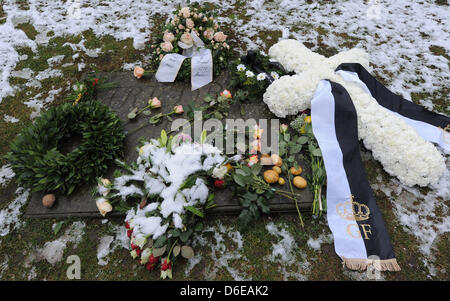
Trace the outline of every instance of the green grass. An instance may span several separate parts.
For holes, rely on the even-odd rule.
[[[117,41],[111,36],[96,37],[91,30],[76,36],[55,37],[53,32],[47,33],[51,38],[47,46],[38,45],[35,53],[28,47],[16,49],[20,55],[27,55],[27,59],[19,62],[14,70],[29,68],[36,74],[49,68],[47,60],[57,55],[65,55],[64,60],[52,67],[63,71],[62,77],[43,80],[41,89],[26,87],[27,80],[12,77],[11,82],[20,87],[15,95],[5,98],[0,106],[0,116],[6,114],[20,119],[19,123],[7,123],[0,119],[0,165],[7,163],[3,157],[9,149],[9,144],[20,131],[32,122],[29,118],[32,110],[23,103],[39,94],[45,99],[51,89],[66,88],[81,77],[77,64],[83,61],[86,65],[84,72],[98,71],[103,72],[119,71],[124,63],[142,60],[144,52],[135,50],[132,46],[132,40]],[[150,273],[133,260],[126,249],[119,249],[109,256],[109,264],[101,267],[97,262],[97,247],[102,236],[112,234],[110,224],[103,224],[97,219],[64,219],[64,224],[58,235],[54,235],[51,227],[58,219],[21,219],[27,221],[22,228],[0,239],[0,266],[8,255],[8,268],[0,272],[1,280],[27,280],[31,267],[26,268],[23,264],[28,255],[48,242],[60,237],[73,221],[81,220],[86,223],[85,233],[81,242],[75,249],[70,243],[64,252],[63,260],[53,266],[44,261],[33,263],[37,274],[36,279],[67,280],[66,271],[69,265],[65,261],[69,255],[75,254],[81,258],[83,280],[158,280],[160,275],[157,271]],[[244,259],[230,261],[230,266],[250,276],[255,280],[282,280],[283,276],[280,272],[281,264],[268,261],[266,257],[272,253],[272,244],[279,241],[276,237],[269,235],[265,227],[270,222],[286,226],[298,246],[296,257],[299,263],[307,261],[312,265],[309,270],[299,271],[311,280],[350,280],[334,250],[333,243],[322,244],[320,251],[311,250],[307,245],[307,239],[330,233],[324,219],[312,219],[308,213],[304,213],[305,228],[301,228],[296,216],[274,216],[261,218],[246,232],[242,232],[244,245],[240,253]],[[402,271],[397,273],[382,273],[387,280],[428,280],[428,271],[423,262],[424,257],[419,250],[417,239],[401,226],[394,213],[391,200],[380,191],[374,191],[394,246]],[[317,47],[319,53],[328,56],[336,54],[338,50],[325,44],[323,37],[327,35],[338,35],[339,47],[348,48],[354,47],[360,40],[348,33],[329,32],[322,27],[317,27],[303,20],[299,20],[298,24],[290,30],[298,32],[317,31],[317,40],[304,43],[309,48]],[[204,259],[185,277],[186,260],[179,260],[174,267],[174,280],[204,280],[217,262],[211,257],[208,245],[216,242],[211,234],[205,234],[209,244],[195,249]],[[437,272],[435,279],[448,280],[450,240],[448,233],[441,236],[432,251]],[[432,93],[412,93],[412,101],[417,102],[423,99],[432,100],[436,110],[449,114],[447,96],[449,92],[447,86]],[[78,44],[83,38],[88,49],[101,48],[101,54],[96,59],[81,53],[77,59],[72,57],[75,53],[70,46],[63,46],[66,42]],[[369,179],[374,184],[380,174],[384,182],[390,181],[390,177],[384,172],[378,162],[369,159],[365,164]],[[14,198],[15,185],[12,181],[7,187],[0,188],[0,209],[5,208]],[[205,226],[215,226],[218,219],[223,225],[238,230],[238,222],[236,217],[209,218]],[[266,50],[282,36],[280,31],[259,33],[259,37],[266,45]],[[234,10],[226,13],[231,16],[234,12],[236,19],[248,21],[243,1],[238,1]],[[20,28],[33,40],[38,34],[31,24],[20,24]],[[219,267],[214,280],[233,280],[226,269]],[[442,47],[432,46],[430,52],[448,59],[448,55]],[[225,30],[232,40],[237,38],[233,24],[227,24]],[[53,105],[64,104],[67,91],[59,94]],[[236,251],[236,245],[228,238],[225,243],[229,251]],[[0,24],[5,21],[6,14],[0,4]],[[166,18],[157,15],[153,21],[157,25]],[[298,272],[298,265],[286,267],[289,272]],[[28,1],[20,1],[22,9],[27,9]],[[114,224],[122,224],[122,219],[111,219]]]

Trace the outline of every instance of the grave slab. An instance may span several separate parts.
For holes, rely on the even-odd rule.
[[[132,121],[128,121],[127,116],[130,111],[136,107],[142,108],[146,105],[149,98],[158,97],[162,103],[162,107],[151,113],[168,113],[178,104],[186,105],[192,101],[200,105],[207,94],[216,95],[229,87],[230,78],[228,74],[224,74],[208,85],[193,92],[189,83],[178,82],[172,83],[158,83],[153,76],[136,80],[131,72],[120,72],[106,74],[108,81],[116,83],[115,87],[99,93],[98,100],[108,105],[124,122],[124,128],[127,133],[124,146],[124,160],[128,163],[135,161],[138,155],[136,148],[140,138],[150,139],[159,137],[161,130],[170,131],[171,122],[164,118],[159,125],[151,125],[148,121],[150,117],[142,114]],[[95,184],[79,187],[69,196],[57,195],[57,201],[53,208],[47,209],[41,203],[43,193],[33,193],[26,213],[26,217],[37,218],[78,216],[101,217],[96,207],[93,192]],[[241,104],[234,104],[230,109],[228,119],[271,119],[275,118],[261,100],[250,100],[242,105],[243,111],[241,109]],[[241,210],[238,199],[234,198],[229,189],[216,191],[216,207],[209,210],[208,214],[220,215],[239,214]],[[296,212],[296,207],[293,200],[276,195],[269,203],[272,212],[285,213]],[[298,202],[300,210],[310,209],[313,198],[310,189],[296,190],[299,195]],[[299,158],[299,162],[304,169],[303,176],[310,174],[309,166]],[[114,166],[103,176],[112,178]],[[111,216],[117,216],[121,214],[112,212]],[[285,184],[286,191],[289,185]]]

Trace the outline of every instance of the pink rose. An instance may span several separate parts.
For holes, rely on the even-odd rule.
[[[139,79],[143,76],[145,71],[144,70],[144,69],[138,66],[135,66],[134,72],[134,76],[138,79]]]
[[[182,114],[184,112],[183,107],[182,105],[178,105],[174,107],[174,110],[176,114]]]
[[[154,99],[149,99],[148,103],[151,109],[152,108],[159,108],[161,107],[161,103],[159,99],[156,97],[152,98]]]
[[[171,42],[163,42],[165,43],[161,43],[161,47],[163,51],[167,52],[171,52],[173,49],[173,44],[172,46]]]
[[[214,32],[211,28],[207,28],[209,29],[205,30],[203,34],[205,38],[206,37],[208,40],[212,40],[214,37]]]
[[[227,36],[222,32],[218,32],[214,34],[214,39],[218,42],[222,42],[226,40]]]
[[[175,38],[174,34],[170,32],[166,32],[163,37],[163,40],[166,42],[172,42],[176,39]]]
[[[193,43],[193,39],[191,35],[187,32],[186,32],[181,36],[180,40],[182,40],[180,41],[188,45],[194,44]]]
[[[195,24],[193,20],[189,18],[187,19],[186,20],[186,24],[187,28],[191,29],[194,28]]]
[[[180,11],[180,12],[183,16],[185,18],[189,18],[190,16],[190,11],[189,7],[183,7]]]
[[[179,24],[178,27],[180,30],[184,29],[184,26],[181,24]]]

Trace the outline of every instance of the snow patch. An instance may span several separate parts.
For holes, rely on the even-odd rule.
[[[112,225],[112,229],[114,233],[114,236],[110,235],[107,235],[100,238],[100,242],[97,249],[97,257],[99,265],[104,266],[108,264],[109,260],[108,256],[113,253],[116,249],[121,248],[129,249],[129,239],[127,235],[127,231],[125,227],[116,225]]]
[[[77,248],[78,245],[81,241],[84,235],[85,223],[80,221],[76,221],[71,225],[69,227],[62,236],[55,240],[50,242],[46,242],[43,247],[38,249],[33,252],[26,258],[25,263],[25,267],[30,267],[31,263],[40,261],[45,259],[49,263],[52,265],[59,262],[63,259],[63,255],[68,243],[73,243],[73,249]]]
[[[9,204],[7,208],[0,211],[0,236],[7,236],[10,232],[20,228],[22,226],[22,222],[19,218],[21,213],[21,209],[25,204],[27,202],[30,191],[19,187],[16,191],[16,198]]]
[[[267,260],[279,264],[279,270],[282,274],[285,281],[289,280],[289,278],[294,278],[298,280],[306,280],[312,265],[307,261],[306,254],[300,253],[294,238],[288,231],[285,225],[277,226],[272,222],[266,225],[266,230],[272,235],[280,239],[277,243],[272,244],[272,254],[266,256]],[[293,267],[298,269],[296,271],[292,271]],[[297,259],[300,254],[301,260]]]
[[[9,165],[5,165],[0,168],[0,188],[6,186],[9,182],[15,175],[15,174],[12,169]]]

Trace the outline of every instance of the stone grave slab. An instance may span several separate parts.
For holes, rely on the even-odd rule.
[[[124,127],[128,134],[125,139],[124,152],[124,160],[129,163],[135,161],[137,157],[136,147],[140,138],[149,139],[159,137],[161,130],[170,131],[171,123],[165,117],[159,125],[152,125],[148,122],[149,117],[142,114],[132,121],[128,121],[127,115],[135,107],[143,108],[147,104],[148,98],[157,97],[162,101],[162,107],[155,112],[169,113],[175,105],[181,104],[185,105],[192,101],[201,104],[204,97],[209,94],[216,95],[228,87],[230,79],[229,74],[224,74],[208,85],[195,91],[191,91],[190,83],[177,82],[173,83],[158,83],[153,76],[136,80],[131,72],[107,73],[108,81],[116,83],[116,87],[100,92],[98,96],[99,101],[108,105],[124,122]],[[69,196],[57,195],[57,201],[53,208],[47,209],[41,203],[42,193],[33,193],[32,197],[26,212],[26,217],[57,217],[78,216],[101,217],[96,207],[93,192],[95,185],[91,184],[77,189]],[[235,104],[231,107],[228,118],[257,119],[270,119],[275,117],[260,100],[253,100],[243,104],[245,114],[242,115],[240,104]],[[216,191],[216,200],[217,206],[211,209],[207,214],[240,214],[239,201],[233,197],[230,189]],[[295,203],[290,199],[275,195],[269,204],[272,212],[296,212]],[[296,190],[299,195],[299,206],[302,211],[311,208],[313,197],[310,189]],[[304,169],[303,175],[311,173],[306,164],[299,159],[299,162]],[[111,178],[115,167],[112,167],[105,176]],[[117,213],[112,213],[113,216],[121,215]],[[285,186],[288,191],[288,185]]]

